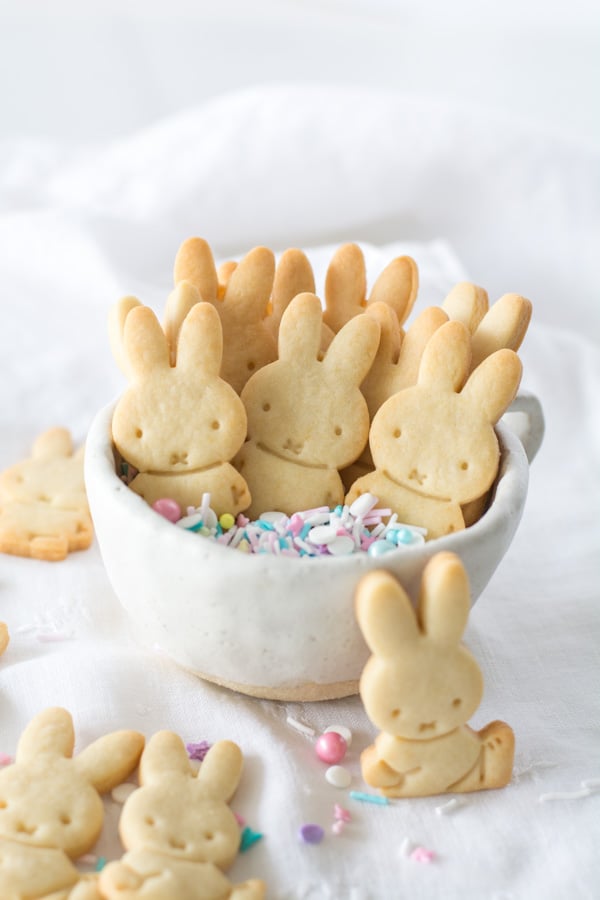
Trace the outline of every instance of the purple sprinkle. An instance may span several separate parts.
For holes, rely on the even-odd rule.
[[[311,844],[318,844],[323,840],[324,834],[324,829],[317,824],[304,824],[299,831],[299,837],[303,842]]]
[[[186,744],[186,749],[191,760],[203,761],[211,746],[211,744],[205,741],[195,743],[190,743]]]

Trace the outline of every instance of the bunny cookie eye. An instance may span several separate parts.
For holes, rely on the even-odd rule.
[[[459,469],[462,471],[467,471],[469,468],[469,462],[465,460],[461,460],[459,463]]]
[[[334,429],[334,434],[339,437],[340,436],[342,435],[342,430],[341,426],[337,425],[336,425]]]
[[[402,433],[401,428],[397,427],[393,430],[392,435],[394,439],[399,439]]]
[[[256,364],[254,360],[248,360],[246,365],[249,372],[253,372],[256,368]]]
[[[268,402],[264,402],[262,405],[262,410],[265,412],[269,412],[271,409],[271,404]]]
[[[138,428],[136,428],[134,432],[136,438],[140,439],[143,437],[143,433],[142,429]]]

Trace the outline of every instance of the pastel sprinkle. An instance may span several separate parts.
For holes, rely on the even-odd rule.
[[[328,768],[325,774],[326,780],[333,786],[342,789],[348,788],[352,781],[352,776],[348,769],[342,766],[335,765]]]
[[[331,829],[332,833],[338,836],[342,833],[345,827],[345,822],[342,820],[337,820],[332,823]]]
[[[356,791],[351,791],[349,795],[351,799],[361,802],[370,803],[376,805],[389,805],[389,799],[385,796]]]
[[[435,853],[427,848],[421,846],[417,846],[410,854],[410,859],[417,862],[424,863],[431,863],[435,858]]]
[[[340,805],[336,803],[334,806],[334,819],[339,820],[346,822],[346,823],[351,821],[351,813],[346,809]]]
[[[96,864],[95,865],[95,871],[97,872],[101,872],[106,865],[107,861],[106,857],[102,856],[100,856],[97,860]]]
[[[296,730],[308,736],[314,736],[316,733],[314,729],[302,722],[290,716],[288,716],[286,720],[287,724]]]
[[[204,740],[205,741],[187,743],[186,748],[188,755],[191,760],[203,761],[211,746],[211,744]]]
[[[256,843],[264,837],[262,833],[253,831],[249,826],[244,826],[241,836],[240,852],[245,852],[251,848]]]
[[[324,730],[324,733],[333,732],[338,734],[344,738],[347,747],[350,747],[352,740],[352,733],[350,729],[343,725],[335,724],[327,726]]]
[[[302,826],[299,831],[299,836],[302,841],[309,844],[320,844],[324,837],[324,829],[319,825],[310,823]]]
[[[4,753],[0,753],[0,766],[4,767],[5,766],[12,764],[14,760],[12,756]]]

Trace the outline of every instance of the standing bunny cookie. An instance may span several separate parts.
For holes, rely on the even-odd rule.
[[[240,845],[240,827],[228,804],[239,783],[243,756],[235,743],[221,740],[212,746],[196,774],[191,767],[184,744],[175,733],[164,731],[156,734],[149,741],[140,764],[140,788],[130,795],[123,808],[119,826],[120,835],[127,852],[120,862],[109,863],[100,875],[100,889],[106,900],[244,900],[261,900],[265,892],[264,882],[255,879],[233,886],[222,872],[233,864]]]
[[[514,753],[514,735],[509,725],[495,720],[477,733],[465,724],[478,707],[483,693],[482,675],[476,661],[460,641],[468,619],[470,600],[468,580],[460,559],[452,553],[439,553],[430,560],[423,574],[418,610],[416,614],[405,591],[390,573],[381,570],[370,573],[359,584],[356,600],[356,612],[359,625],[373,655],[367,662],[360,680],[360,694],[368,716],[381,733],[360,757],[364,780],[388,797],[424,796],[446,792],[465,792],[506,786],[511,777]]]
[[[465,522],[461,506],[485,494],[497,475],[500,453],[494,426],[513,400],[519,385],[522,368],[518,356],[509,349],[499,350],[483,361],[468,378],[471,353],[469,332],[460,322],[450,321],[440,327],[429,340],[422,357],[417,384],[398,392],[387,400],[374,417],[370,433],[370,445],[376,471],[357,480],[348,494],[347,502],[351,503],[362,493],[369,492],[378,497],[381,505],[392,508],[402,521],[427,528],[429,539],[463,529]]]
[[[366,444],[369,423],[367,406],[359,387],[369,368],[376,352],[379,333],[378,324],[368,316],[355,317],[336,335],[326,352],[321,353],[322,313],[320,301],[315,295],[306,293],[298,296],[290,303],[282,318],[279,331],[279,359],[256,372],[241,393],[248,417],[248,439],[235,459],[237,467],[247,480],[253,500],[248,514],[254,517],[267,510],[278,510],[288,514],[320,506],[334,506],[343,501],[344,488],[338,471],[355,460]]]
[[[112,427],[115,446],[124,459],[139,471],[129,486],[151,504],[163,497],[170,497],[184,507],[197,505],[204,492],[211,493],[211,505],[218,514],[229,512],[235,514],[249,506],[250,496],[246,483],[229,462],[243,442],[246,434],[246,417],[243,404],[233,389],[219,377],[222,352],[222,333],[218,314],[211,304],[197,301],[190,309],[177,332],[175,365],[170,365],[170,346],[152,310],[134,304],[123,318],[118,357],[132,382],[118,402],[113,417]]]
[[[67,711],[60,708],[50,708],[37,715],[25,729],[17,747],[16,762],[0,771],[0,897],[12,900],[36,900],[52,893],[62,891],[65,897],[80,898],[97,897],[94,884],[85,880],[79,885],[81,876],[71,861],[89,851],[99,837],[105,813],[100,794],[107,792],[125,779],[137,765],[144,742],[142,735],[132,731],[115,732],[100,738],[72,759],[74,737],[72,720]]]

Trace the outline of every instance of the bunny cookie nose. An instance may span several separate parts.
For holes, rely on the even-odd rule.
[[[304,447],[304,441],[298,441],[288,437],[283,445],[283,449],[291,452],[296,455],[299,455],[302,451]]]

